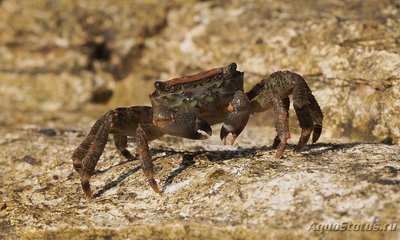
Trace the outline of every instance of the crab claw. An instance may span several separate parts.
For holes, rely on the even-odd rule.
[[[164,119],[154,120],[154,124],[159,127],[161,131],[167,134],[186,138],[203,140],[207,138],[212,135],[212,130],[209,124],[205,121],[197,117],[191,113],[173,113],[172,117],[168,119]],[[207,135],[203,134],[206,133]]]
[[[220,138],[224,145],[226,144],[226,139],[230,132],[232,134],[231,145],[233,145],[236,139],[243,130],[247,123],[249,118],[250,114],[249,108],[250,102],[246,95],[242,91],[238,91],[235,95],[230,104],[229,104],[227,109],[229,113],[228,113],[220,132]]]
[[[210,137],[212,134],[212,130],[210,125],[205,121],[199,118],[195,117],[194,120],[194,127],[190,127],[186,129],[187,132],[185,133],[189,135],[188,138],[197,139],[207,139],[209,135]],[[204,135],[202,132],[206,133],[208,135]]]

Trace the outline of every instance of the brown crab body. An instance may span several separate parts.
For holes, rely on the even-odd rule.
[[[181,78],[174,79],[164,82],[155,82],[156,90],[150,96],[153,107],[165,106],[177,112],[184,113],[191,113],[204,120],[211,125],[223,122],[227,113],[227,107],[237,91],[243,91],[243,72],[236,71],[236,64],[232,64],[225,68],[217,68],[198,74]]]

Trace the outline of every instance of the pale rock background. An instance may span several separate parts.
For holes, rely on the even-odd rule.
[[[192,1],[115,0],[111,1],[45,0],[1,0],[0,5],[0,160],[0,238],[12,239],[97,238],[103,239],[118,238],[195,239],[199,238],[230,239],[263,239],[267,236],[305,238],[397,239],[399,232],[308,232],[311,223],[370,222],[377,218],[382,223],[399,223],[400,187],[399,169],[400,109],[400,2],[395,0],[372,0],[280,1],[276,0]],[[271,111],[255,116],[234,147],[221,146],[218,137],[219,125],[210,140],[201,142],[165,137],[152,143],[150,147],[155,156],[159,183],[165,190],[161,197],[150,190],[135,162],[126,163],[109,143],[98,165],[99,172],[92,180],[97,196],[89,202],[82,195],[77,174],[73,171],[70,156],[96,119],[104,112],[117,106],[149,104],[148,95],[152,90],[154,81],[164,80],[226,65],[234,61],[245,74],[247,90],[271,72],[285,69],[298,72],[306,78],[325,114],[323,133],[319,144],[306,148],[303,153],[295,153],[291,144],[282,160],[273,159],[274,152],[270,147],[274,134]],[[297,142],[299,127],[291,109],[292,144]]]

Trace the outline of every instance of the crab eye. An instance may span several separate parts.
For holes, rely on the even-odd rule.
[[[237,64],[236,63],[232,63],[228,65],[228,72],[232,73],[236,71],[237,67]]]
[[[167,84],[165,82],[157,81],[154,83],[154,87],[159,90],[164,91],[167,89]]]

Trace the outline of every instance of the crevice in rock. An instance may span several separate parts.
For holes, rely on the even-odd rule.
[[[92,95],[90,101],[92,103],[107,103],[111,98],[113,94],[113,92],[111,89],[103,88],[99,88],[92,92]]]
[[[89,48],[91,48],[90,58],[94,60],[103,61],[109,61],[111,57],[111,51],[107,46],[106,42],[102,42],[98,43],[94,42],[89,42],[88,44]]]
[[[111,58],[111,54],[112,54],[111,50],[107,47],[107,43],[104,41],[100,42],[90,41],[83,46],[85,52],[87,52],[88,58],[88,63],[86,67],[88,71],[95,71],[94,66],[94,62],[98,61],[103,62],[108,62]]]

